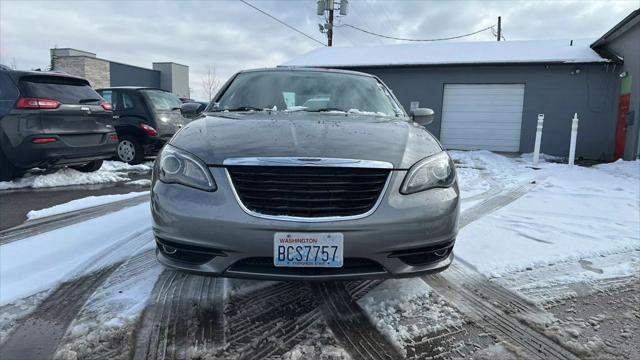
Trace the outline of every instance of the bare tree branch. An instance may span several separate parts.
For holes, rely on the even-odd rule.
[[[216,75],[215,65],[213,66],[209,65],[208,68],[207,73],[202,80],[202,85],[204,93],[207,97],[206,101],[210,101],[216,93],[218,88],[220,85],[220,81]]]

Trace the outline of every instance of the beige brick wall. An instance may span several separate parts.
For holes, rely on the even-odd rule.
[[[110,68],[109,63],[110,62],[98,59],[86,58],[85,67],[85,77],[91,84],[93,88],[110,87]]]
[[[54,70],[65,72],[69,74],[86,78],[94,88],[106,87],[110,86],[110,77],[109,62],[104,60],[82,56],[58,56],[54,62]]]

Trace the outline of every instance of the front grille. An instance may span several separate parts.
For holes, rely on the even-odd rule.
[[[229,166],[227,169],[239,198],[243,205],[251,211],[265,215],[303,217],[310,218],[342,216],[353,216],[363,214],[372,209],[381,195],[390,172],[390,169],[377,169],[334,167],[240,166]]]

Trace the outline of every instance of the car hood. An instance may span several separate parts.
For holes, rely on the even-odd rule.
[[[211,113],[207,116],[191,122],[179,131],[171,141],[171,145],[190,152],[200,158],[208,165],[222,165],[225,159],[244,157],[298,157],[355,159],[385,161],[391,163],[397,169],[407,169],[417,161],[442,150],[437,140],[424,128],[403,119],[373,116],[292,112],[293,113],[276,113],[259,112],[255,113],[227,113],[218,115]]]

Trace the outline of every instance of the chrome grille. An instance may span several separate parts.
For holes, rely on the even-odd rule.
[[[249,211],[265,215],[313,218],[354,216],[364,214],[373,209],[385,187],[390,170],[386,169],[353,168],[345,167],[286,166],[228,166],[227,170],[239,199]]]

